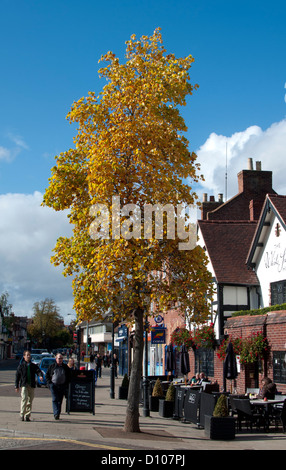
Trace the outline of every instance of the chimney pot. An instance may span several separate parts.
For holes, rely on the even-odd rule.
[[[253,170],[253,162],[252,158],[248,158],[248,170]]]

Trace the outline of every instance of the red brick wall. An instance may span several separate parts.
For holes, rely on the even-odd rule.
[[[225,328],[225,333],[233,337],[238,337],[245,338],[254,332],[263,331],[269,342],[270,348],[270,356],[267,364],[263,364],[263,370],[258,371],[258,385],[261,386],[261,380],[265,375],[273,379],[272,351],[286,351],[286,311],[279,312],[271,312],[265,315],[253,316],[246,315],[244,316],[229,318],[226,323]],[[237,393],[245,393],[248,387],[256,388],[255,377],[255,369],[254,365],[250,364],[245,366],[241,364],[238,378],[234,381],[226,381],[227,390],[237,391]],[[166,327],[166,344],[170,344],[170,337],[173,331],[178,327],[185,327],[185,320],[179,309],[173,309],[168,310],[164,317],[164,323]],[[214,377],[209,377],[212,381],[216,381],[220,384],[220,389],[223,390],[223,361],[217,357],[217,350],[214,351]],[[191,349],[189,353],[190,363],[190,372],[188,378],[191,378],[195,373],[195,354]],[[279,391],[286,394],[286,384],[280,384],[276,384]],[[151,324],[154,323],[150,318]]]
[[[244,338],[257,331],[263,331],[268,340],[270,347],[270,355],[268,360],[263,365],[263,369],[258,371],[259,387],[261,384],[261,379],[265,376],[269,376],[273,381],[273,351],[286,351],[286,311],[280,311],[278,312],[271,312],[265,315],[253,316],[248,316],[234,317],[227,320],[225,327],[225,333],[231,336]],[[244,393],[247,387],[255,387],[255,366],[251,364],[247,365],[241,365],[241,370],[236,381],[236,389],[238,393]],[[286,393],[286,384],[282,384],[276,383],[278,390],[283,393]]]

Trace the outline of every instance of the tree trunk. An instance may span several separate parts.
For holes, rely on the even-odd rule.
[[[139,408],[140,386],[142,372],[143,350],[143,325],[144,309],[136,309],[134,317],[135,317],[135,340],[133,344],[133,357],[131,373],[129,385],[129,389],[127,407],[125,423],[124,430],[126,432],[140,432],[139,421]]]

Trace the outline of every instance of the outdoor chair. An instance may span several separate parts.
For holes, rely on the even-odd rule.
[[[254,423],[257,428],[263,427],[266,428],[266,423],[263,411],[259,411],[251,407],[250,400],[248,399],[237,399],[233,398],[233,405],[237,413],[238,429],[241,430],[241,426],[242,422],[245,422],[248,430],[248,424],[251,430]]]
[[[229,404],[229,409],[231,416],[233,416],[237,417],[238,414],[234,403],[234,399],[246,399],[248,398],[244,395],[234,394],[236,395],[230,395],[228,396]]]
[[[283,432],[286,432],[286,395],[283,403],[272,406],[269,415],[269,424],[275,423],[274,424],[276,429],[281,423],[283,428]],[[279,399],[282,398],[280,394]]]

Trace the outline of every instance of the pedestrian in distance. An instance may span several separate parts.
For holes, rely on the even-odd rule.
[[[51,364],[48,369],[46,375],[46,380],[51,392],[54,418],[57,420],[59,419],[61,412],[62,402],[65,395],[66,395],[69,382],[70,382],[71,370],[63,361],[63,357],[61,354],[57,354],[55,363]]]
[[[99,353],[98,353],[95,359],[96,366],[96,370],[97,378],[100,378],[101,377],[102,363],[102,359]]]
[[[68,365],[67,363],[68,367],[72,370],[76,370],[77,368],[75,364],[75,361],[71,356],[68,361]]]
[[[96,364],[94,355],[90,355],[90,362],[88,364],[88,370],[96,370]]]
[[[113,361],[114,375],[116,379],[119,376],[117,374],[118,360],[117,356],[114,352],[113,357]]]
[[[94,374],[94,378],[96,384],[97,381],[97,363],[95,361],[95,357],[94,355],[90,355],[90,362],[88,364],[88,370],[93,372]]]
[[[20,419],[23,420],[30,421],[31,416],[32,404],[34,398],[34,394],[36,385],[36,375],[40,376],[40,380],[43,381],[43,374],[38,365],[31,362],[31,355],[30,351],[26,350],[23,355],[23,360],[19,365],[16,372],[15,383],[15,388],[16,392],[19,392],[19,388],[21,388],[21,400]]]

